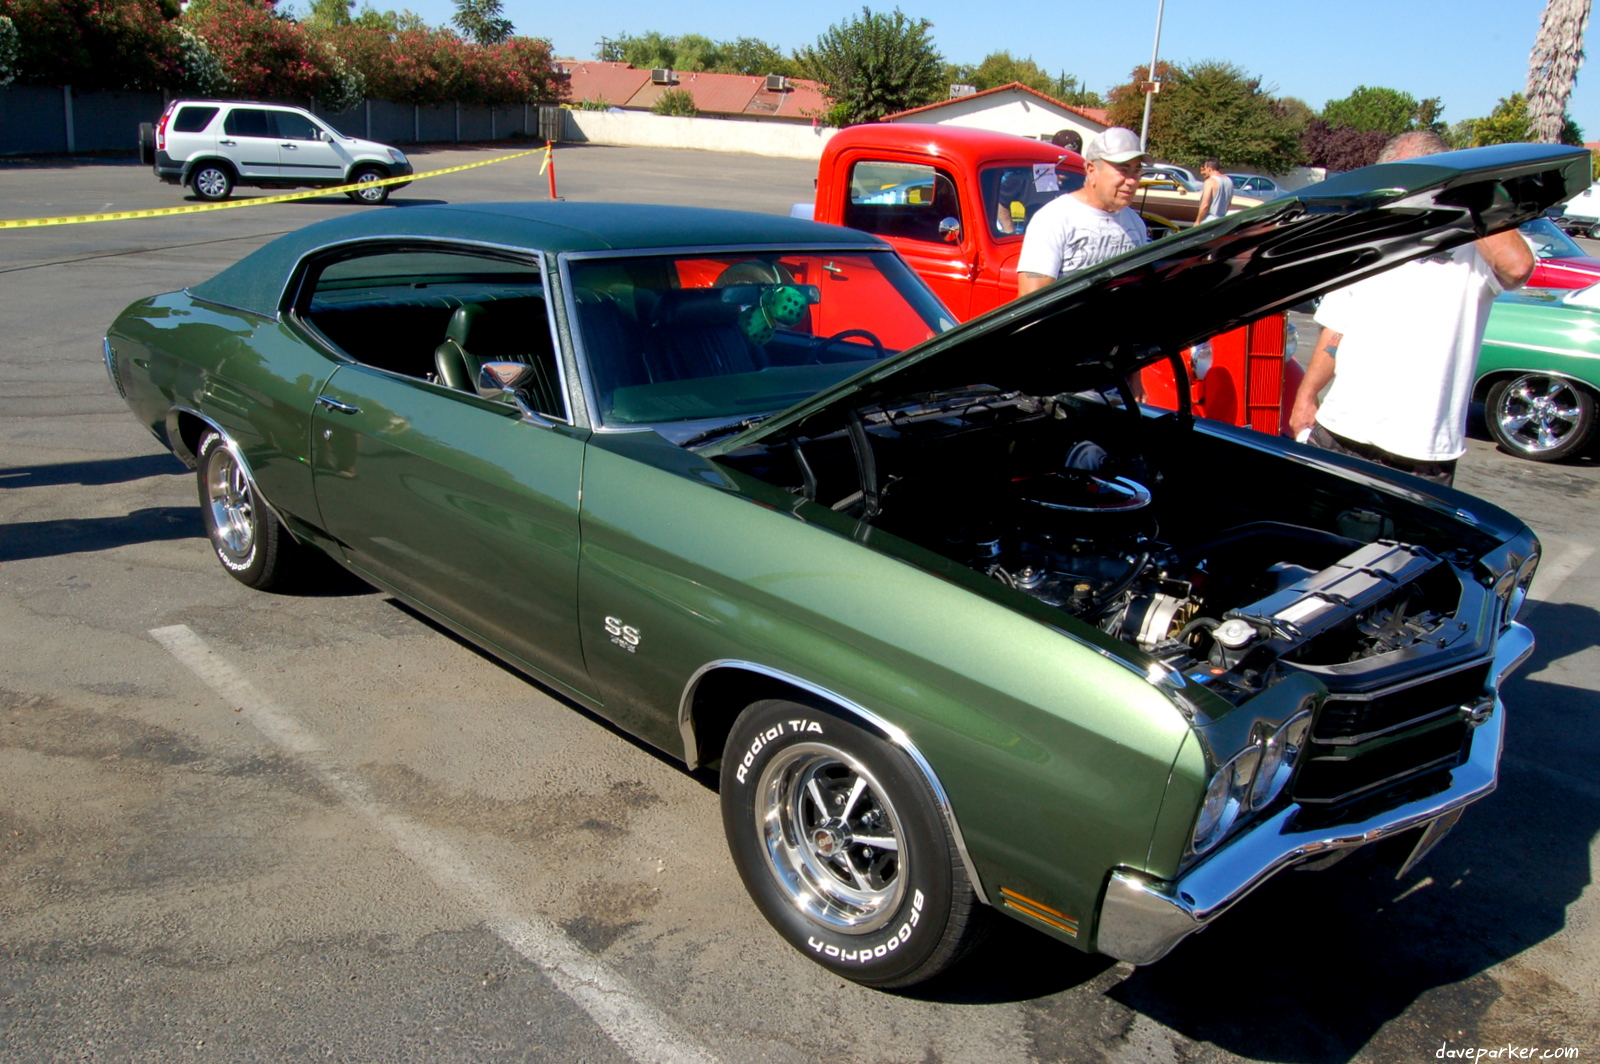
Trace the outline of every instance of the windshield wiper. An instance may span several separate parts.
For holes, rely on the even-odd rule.
[[[733,422],[709,428],[680,442],[680,447],[689,448],[744,431],[774,416],[769,413],[749,417]]]

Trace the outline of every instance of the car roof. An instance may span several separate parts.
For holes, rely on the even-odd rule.
[[[658,205],[551,202],[431,205],[361,212],[307,226],[271,242],[210,279],[188,289],[193,297],[266,316],[275,315],[291,272],[306,255],[323,248],[356,241],[427,239],[545,251],[552,254],[629,249],[654,250],[671,248],[806,245],[888,247],[879,238],[855,230],[777,215]]]
[[[1079,160],[1078,154],[1045,141],[983,129],[923,123],[871,123],[844,128],[829,140],[824,150],[825,162],[847,149],[864,148],[887,150],[901,149],[932,156],[978,162],[993,158],[1004,159],[1031,159],[1039,161]]]

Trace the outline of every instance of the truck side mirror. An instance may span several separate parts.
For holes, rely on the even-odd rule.
[[[959,243],[961,236],[961,224],[958,218],[951,216],[947,216],[941,220],[938,226],[938,232],[941,239],[947,243]]]

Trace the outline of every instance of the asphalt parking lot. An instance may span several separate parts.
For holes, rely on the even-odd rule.
[[[1081,953],[1008,923],[966,965],[910,993],[874,992],[834,979],[780,942],[748,901],[727,855],[713,785],[507,670],[376,591],[333,575],[314,595],[261,595],[225,577],[204,541],[192,477],[130,417],[107,380],[98,345],[105,326],[130,301],[202,280],[278,234],[330,215],[439,203],[544,197],[534,158],[414,183],[383,208],[358,207],[341,196],[156,219],[0,232],[0,606],[0,1060],[683,1061],[1002,1062],[1423,1061],[1448,1048],[1600,1051],[1600,897],[1592,883],[1600,825],[1600,559],[1600,451],[1554,466],[1501,455],[1479,427],[1456,483],[1528,520],[1546,545],[1530,617],[1540,648],[1505,692],[1510,722],[1501,785],[1404,881],[1361,855],[1320,873],[1286,873],[1157,965],[1138,970]],[[559,191],[570,200],[686,203],[780,213],[813,193],[808,163],[681,151],[584,147],[557,152]],[[0,162],[0,219],[192,203],[128,160]],[[420,152],[419,171],[491,158],[498,150]]]

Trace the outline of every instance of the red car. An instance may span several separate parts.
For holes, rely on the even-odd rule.
[[[1547,218],[1540,218],[1519,226],[1519,231],[1528,242],[1535,255],[1536,267],[1527,287],[1571,289],[1587,287],[1600,281],[1600,259],[1587,255],[1579,245]]]

